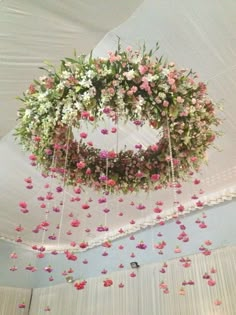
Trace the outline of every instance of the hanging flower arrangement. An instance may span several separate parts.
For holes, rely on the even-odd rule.
[[[197,170],[205,159],[206,150],[211,146],[217,134],[214,128],[220,123],[215,113],[215,104],[208,98],[205,84],[197,81],[197,77],[193,72],[182,69],[178,70],[173,63],[164,62],[155,56],[156,51],[147,52],[145,48],[135,51],[129,48],[122,50],[119,46],[117,51],[109,53],[108,58],[98,58],[82,56],[62,60],[58,70],[51,65],[44,69],[48,74],[33,82],[24,94],[22,99],[24,106],[19,109],[16,135],[20,142],[27,151],[31,152],[30,159],[32,164],[40,166],[45,173],[52,171],[68,185],[83,185],[98,190],[121,191],[125,193],[142,189],[146,191],[167,186],[171,183],[170,165],[174,170],[176,181],[186,180],[190,171]],[[95,127],[102,119],[108,117],[115,125],[118,121],[127,122],[132,122],[139,127],[146,124],[157,131],[163,130],[163,136],[158,142],[150,145],[145,149],[140,145],[136,145],[134,150],[106,151],[96,147],[90,142],[86,142],[87,133],[81,132],[79,140],[74,137],[72,128],[80,128],[82,120]],[[103,129],[101,134],[106,135],[109,130]],[[116,133],[118,125],[110,131]]]

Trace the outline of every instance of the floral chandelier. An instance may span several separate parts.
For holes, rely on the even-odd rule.
[[[83,185],[98,190],[108,190],[112,192],[129,192],[142,190],[146,191],[168,186],[173,180],[173,173],[176,181],[186,180],[190,172],[197,170],[205,159],[206,150],[211,146],[217,134],[214,128],[220,123],[215,113],[215,105],[208,97],[205,84],[197,81],[197,77],[193,72],[182,69],[178,70],[173,63],[166,63],[154,56],[155,51],[146,52],[145,46],[142,50],[134,51],[130,48],[123,50],[119,47],[117,51],[109,53],[108,58],[98,58],[81,56],[62,60],[58,70],[49,64],[46,69],[47,75],[34,82],[25,93],[22,99],[24,105],[19,111],[19,123],[15,134],[26,150],[31,152],[30,158],[33,164],[40,166],[46,174],[52,171],[63,179],[64,183],[70,185]],[[111,131],[116,134],[119,121],[125,122],[129,121],[140,127],[146,124],[158,132],[161,128],[164,134],[159,141],[150,145],[144,150],[141,145],[136,145],[133,150],[110,151],[95,147],[91,142],[86,142],[87,133],[81,131],[79,140],[74,135],[72,129],[81,127],[81,122],[85,121],[96,128],[97,124],[104,118],[108,118],[115,124]],[[102,134],[107,134],[105,128]]]
[[[42,170],[44,185],[36,199],[36,207],[42,211],[43,219],[32,229],[32,233],[39,234],[42,242],[33,244],[32,249],[36,258],[48,260],[50,250],[56,267],[56,256],[65,257],[69,264],[78,262],[78,252],[84,258],[80,263],[86,266],[89,262],[87,250],[99,245],[101,249],[101,256],[105,257],[114,252],[123,250],[126,244],[112,242],[117,239],[132,241],[132,251],[127,258],[123,257],[117,265],[119,269],[125,268],[125,261],[135,257],[138,252],[151,251],[163,256],[167,243],[162,230],[158,228],[157,239],[154,239],[154,230],[151,231],[152,244],[136,238],[141,236],[132,234],[142,228],[157,226],[162,228],[169,219],[174,220],[179,228],[176,247],[172,248],[174,254],[182,256],[179,261],[182,268],[189,268],[192,263],[190,258],[182,255],[181,245],[190,241],[190,235],[184,223],[184,215],[188,213],[190,208],[201,210],[204,205],[204,200],[200,199],[205,190],[197,188],[201,180],[192,177],[206,159],[206,152],[212,145],[218,133],[215,129],[219,125],[220,121],[215,112],[217,105],[208,97],[205,83],[197,81],[197,75],[191,71],[176,68],[174,63],[168,63],[154,56],[157,51],[147,51],[145,47],[137,51],[129,48],[123,51],[119,45],[117,51],[109,53],[107,58],[98,58],[82,56],[62,59],[59,69],[47,63],[46,74],[31,84],[21,99],[24,105],[19,109],[18,124],[15,135],[26,151],[30,152],[29,158],[33,166],[39,166]],[[155,141],[145,146],[140,138],[140,143],[133,143],[133,148],[119,148],[118,141],[121,125],[132,124],[139,130],[143,130],[145,124],[155,135]],[[119,196],[122,193],[156,190],[169,185],[173,190],[173,201],[168,208],[168,201],[147,199],[146,204],[135,193],[135,201],[129,200],[130,196]],[[88,136],[92,129],[106,137],[110,133],[116,135],[113,147],[106,149],[93,145]],[[84,290],[87,286],[87,278],[74,280],[75,269],[70,266],[60,272],[62,277],[74,284],[75,290]],[[108,212],[114,217],[114,207],[120,217],[134,215],[128,219],[127,226],[121,225],[117,231],[115,223],[110,231]],[[181,202],[179,196],[182,192],[181,181],[190,179],[190,206]],[[159,287],[163,294],[169,294],[169,288],[164,275],[169,265],[165,262],[159,271],[161,275]],[[216,267],[201,276],[211,288],[216,285],[216,280],[211,274],[216,273]],[[211,255],[212,241],[206,239],[198,250],[205,256]],[[122,282],[117,284],[110,276],[101,282],[103,287],[117,286],[122,289],[127,285]],[[150,212],[147,221],[140,224],[138,216],[131,213],[133,210]],[[206,214],[202,213],[195,221],[200,230],[206,230]],[[25,200],[18,203],[21,214],[28,214],[31,206]],[[48,281],[53,282],[53,265],[45,263],[44,272],[49,274]],[[178,294],[182,296],[186,293],[185,287],[196,283],[192,280],[184,280]],[[21,243],[23,227],[20,223],[15,229],[17,243]],[[24,180],[26,189],[33,189],[33,179],[27,176]],[[38,268],[30,263],[24,267],[27,271],[36,272]],[[62,237],[68,241],[68,248],[62,250],[60,243]],[[55,227],[50,213],[58,214],[59,222]],[[103,120],[106,126],[109,121],[109,128],[100,129],[100,124]],[[13,251],[9,258],[15,260],[19,256]],[[133,270],[128,277],[134,279],[138,274]],[[100,273],[105,277],[108,271],[104,267]],[[18,308],[24,309],[27,303],[19,303]],[[14,264],[9,270],[13,272],[19,268]],[[213,304],[219,306],[222,302],[217,298]],[[49,312],[48,300],[43,311]],[[66,185],[73,186],[73,190],[66,191]],[[52,179],[56,177],[63,182],[59,184]],[[90,231],[98,237],[91,240]],[[87,190],[82,188],[91,187],[93,192]],[[116,196],[110,193],[117,193],[119,199],[115,200]],[[58,244],[47,247],[50,242]]]

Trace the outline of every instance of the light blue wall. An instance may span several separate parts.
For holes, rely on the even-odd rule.
[[[205,240],[209,239],[213,241],[212,249],[232,244],[236,244],[236,201],[231,201],[218,206],[204,209],[204,211],[207,215],[205,221],[208,225],[208,229],[200,229],[195,222],[198,217],[201,217],[203,211],[201,211],[185,217],[181,220],[186,227],[186,231],[189,235],[190,239],[189,243],[183,243],[177,240],[177,236],[180,232],[178,225],[174,222],[170,222],[163,226],[159,226],[148,228],[135,234],[135,240],[129,240],[128,236],[113,242],[111,248],[106,250],[109,255],[105,257],[102,255],[104,248],[100,246],[78,254],[79,259],[75,262],[67,260],[64,254],[54,256],[48,253],[44,259],[37,259],[37,263],[38,272],[28,274],[26,271],[12,273],[7,271],[9,261],[8,256],[11,251],[13,245],[1,242],[0,254],[1,260],[1,269],[0,286],[4,284],[26,287],[40,287],[57,284],[65,282],[64,278],[61,274],[64,270],[68,270],[70,267],[74,269],[74,279],[80,278],[84,279],[101,275],[101,271],[105,268],[109,272],[119,270],[118,266],[121,262],[129,270],[131,261],[136,261],[141,265],[156,262],[166,261],[179,256],[187,256],[199,252],[199,247]],[[152,248],[152,244],[157,243],[162,240],[165,240],[167,244],[163,255],[158,255],[158,251]],[[31,261],[35,254],[21,249],[20,254],[24,255],[20,260],[25,260],[27,264]],[[146,250],[141,250],[136,248],[137,242],[144,241],[148,246]],[[43,271],[43,268],[48,265],[52,265],[54,271],[50,274]],[[174,248],[179,244],[182,250],[182,254],[174,254]],[[51,274],[54,279],[53,283],[47,280]],[[134,258],[129,258],[132,251],[137,256]],[[87,266],[81,262],[85,259],[89,260]],[[118,249],[118,245],[124,245],[123,251]],[[162,233],[163,237],[157,237],[158,231]]]
[[[31,272],[25,270],[25,266],[29,264],[36,265],[36,260],[34,255],[32,255],[32,251],[24,249],[16,244],[11,243],[1,240],[0,241],[0,286],[6,286],[26,288],[30,288],[34,287],[35,283],[35,274]],[[9,257],[12,252],[16,252],[18,255],[18,259],[10,259]],[[14,265],[18,266],[18,270],[13,272],[8,269]]]

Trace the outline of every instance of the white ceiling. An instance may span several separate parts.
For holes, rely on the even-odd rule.
[[[232,0],[223,3],[217,0],[204,1],[184,0],[147,0],[111,1],[77,0],[61,1],[45,0],[41,2],[34,0],[13,1],[0,1],[0,36],[1,40],[0,53],[0,103],[1,107],[0,124],[0,172],[1,176],[0,189],[0,232],[3,237],[14,240],[17,236],[15,225],[22,224],[26,230],[21,234],[24,244],[41,243],[42,241],[52,247],[66,247],[71,240],[79,241],[86,240],[94,244],[101,235],[95,231],[98,224],[108,224],[111,234],[115,237],[121,227],[127,231],[130,227],[129,221],[133,219],[142,223],[137,228],[149,223],[157,200],[164,200],[165,216],[173,210],[173,192],[169,190],[128,196],[107,196],[107,204],[99,204],[98,199],[102,196],[87,190],[80,196],[81,202],[70,202],[73,191],[67,191],[64,195],[57,194],[56,200],[46,203],[49,211],[64,198],[64,207],[60,213],[50,212],[47,217],[51,224],[49,231],[45,235],[32,233],[32,229],[45,219],[45,210],[40,209],[40,202],[36,199],[40,195],[45,196],[48,190],[54,192],[59,183],[46,179],[42,179],[39,172],[28,164],[27,157],[14,140],[11,130],[16,125],[16,112],[20,105],[14,98],[22,93],[33,79],[42,74],[37,68],[42,65],[43,60],[49,60],[54,64],[66,56],[71,56],[74,48],[80,53],[88,53],[92,48],[96,56],[105,56],[108,50],[116,49],[118,35],[121,39],[121,43],[124,47],[129,45],[136,47],[145,41],[148,47],[154,47],[157,40],[161,46],[160,54],[177,63],[178,66],[191,68],[198,73],[201,79],[208,82],[209,94],[216,101],[222,102],[225,111],[219,114],[224,120],[221,129],[225,134],[216,142],[222,151],[212,150],[208,154],[208,163],[196,177],[202,179],[201,186],[185,184],[184,193],[177,196],[181,203],[188,203],[193,208],[194,203],[191,199],[192,194],[198,194],[201,187],[205,192],[203,200],[216,199],[235,190],[236,183],[236,125],[233,121],[236,117],[235,95],[236,89],[236,2]],[[152,143],[153,135],[148,127],[144,127],[141,134],[128,127],[120,129],[120,146],[125,144],[132,145],[139,142],[146,144]],[[81,219],[81,225],[70,237],[66,233],[70,228],[70,211]],[[54,232],[58,236],[57,223],[63,227],[59,243],[48,240],[48,236]],[[27,201],[30,211],[27,215],[21,213],[18,206],[18,201]],[[31,190],[25,188],[24,179],[31,176],[35,187]],[[81,210],[81,205],[91,197],[93,199],[90,210]],[[136,210],[138,204],[145,204],[147,210]],[[109,207],[110,211],[106,216],[102,210]],[[91,228],[91,233],[84,232],[85,228]],[[45,183],[50,183],[50,188],[44,188]],[[92,214],[91,218],[86,217],[88,213]],[[129,205],[132,200],[136,205]],[[122,197],[124,202],[117,201]],[[123,217],[117,214],[124,212]]]

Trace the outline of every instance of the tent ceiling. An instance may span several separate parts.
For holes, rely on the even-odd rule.
[[[216,0],[206,1],[200,0],[196,3],[195,1],[183,0],[177,2],[148,0],[143,1],[98,1],[79,1],[71,0],[66,3],[61,1],[16,1],[0,2],[0,36],[2,44],[0,48],[0,101],[1,105],[0,128],[1,141],[0,146],[1,179],[0,188],[0,230],[2,236],[12,239],[16,238],[15,227],[19,222],[25,227],[24,240],[27,244],[42,241],[42,235],[31,233],[32,228],[36,226],[42,217],[42,211],[35,195],[45,194],[44,184],[38,171],[28,165],[27,159],[13,139],[12,133],[7,134],[15,125],[16,113],[19,103],[13,99],[22,93],[33,79],[42,73],[37,69],[45,59],[57,64],[61,57],[72,55],[74,47],[79,53],[87,53],[93,48],[96,55],[105,56],[107,51],[116,48],[118,35],[121,39],[122,45],[136,46],[145,41],[148,47],[153,47],[158,39],[161,47],[160,54],[176,62],[178,66],[191,68],[197,72],[201,79],[209,83],[209,93],[214,100],[222,101],[224,106],[222,130],[224,134],[217,143],[223,152],[212,150],[208,153],[208,166],[204,167],[199,176],[202,180],[201,188],[209,195],[214,195],[213,200],[236,187],[236,127],[234,120],[236,116],[235,97],[236,67],[235,63],[236,47],[235,33],[236,25],[236,3],[232,0],[223,4]],[[64,213],[63,217],[53,212],[49,216],[53,232],[58,233],[56,225],[62,223],[64,228],[60,240],[62,247],[70,239],[66,233],[70,229],[68,213],[80,214],[81,232],[89,226],[92,232],[83,232],[74,236],[78,240],[93,240],[100,236],[96,231],[96,226],[106,221],[112,231],[117,231],[131,220],[147,221],[157,200],[165,200],[167,212],[172,209],[173,195],[171,191],[160,191],[145,195],[144,194],[125,196],[123,203],[113,202],[122,196],[109,196],[107,206],[111,210],[105,218],[103,211],[104,207],[96,201],[102,196],[86,191],[81,197],[81,201],[78,206],[70,202],[72,191],[66,194]],[[141,134],[130,134],[129,127],[123,129],[121,142],[130,145],[140,141]],[[185,194],[180,195],[181,202],[189,202],[191,194],[198,193],[200,187],[185,185]],[[30,214],[23,217],[18,208],[18,201],[28,201],[30,205]],[[149,127],[144,127],[142,133],[142,141],[148,144],[152,142]],[[24,189],[24,178],[30,176],[34,179],[34,191]],[[93,194],[90,211],[81,211],[81,204],[87,200]],[[135,207],[140,203],[147,205],[147,210],[139,211],[129,204],[135,200]],[[55,189],[57,183],[51,182],[51,190]],[[92,212],[92,218],[87,217],[88,212]],[[60,202],[60,198],[54,201],[54,205]],[[51,244],[47,237],[44,242]],[[124,216],[118,216],[121,211]]]

